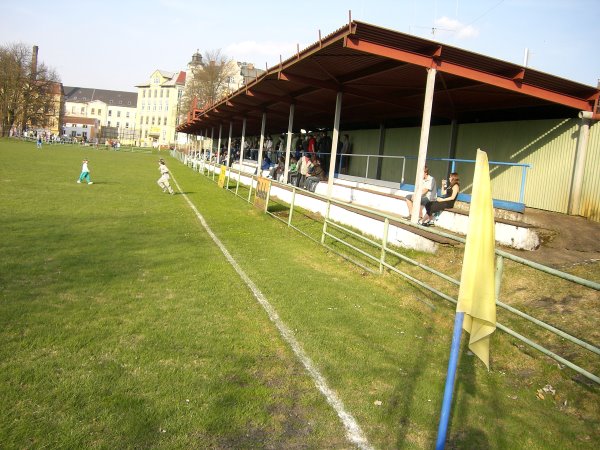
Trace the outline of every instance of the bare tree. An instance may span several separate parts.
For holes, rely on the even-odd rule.
[[[193,104],[199,109],[203,109],[215,103],[228,93],[228,87],[230,82],[239,71],[237,63],[221,54],[221,50],[214,50],[210,51],[206,51],[201,63],[191,67],[191,73],[188,71],[184,92],[181,100],[180,111],[185,115],[191,108]]]
[[[55,100],[60,96],[58,76],[55,72],[43,64],[32,64],[32,51],[22,43],[0,46],[0,132],[5,137],[13,127],[21,129],[28,127],[34,127],[43,128],[47,126],[52,117],[56,115],[56,108],[60,108],[60,103]]]

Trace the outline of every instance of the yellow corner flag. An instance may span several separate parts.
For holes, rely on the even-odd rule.
[[[478,148],[477,152],[469,217],[469,222],[461,276],[461,280],[457,308],[457,312],[465,312],[463,329],[470,334],[469,349],[482,360],[489,371],[489,340],[496,327],[495,280],[495,241],[494,218],[488,160],[486,153]]]

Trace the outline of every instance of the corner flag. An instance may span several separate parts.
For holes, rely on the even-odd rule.
[[[489,370],[489,338],[496,328],[495,279],[495,243],[494,218],[488,160],[486,153],[478,149],[477,152],[469,217],[469,221],[454,328],[436,444],[436,450],[443,450],[445,446],[461,338],[462,328],[470,334],[469,349],[481,359]]]
[[[496,327],[495,280],[495,241],[494,218],[488,160],[486,153],[478,149],[477,152],[469,217],[469,223],[463,262],[460,287],[457,308],[457,312],[465,312],[463,329],[469,333],[469,349],[482,360],[489,371],[489,340]]]

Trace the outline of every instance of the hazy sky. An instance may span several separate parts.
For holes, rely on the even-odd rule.
[[[39,46],[39,59],[57,71],[64,85],[130,91],[135,92],[135,85],[146,81],[155,69],[170,71],[184,70],[197,48],[202,53],[219,49],[223,55],[241,61],[252,62],[261,68],[278,64],[280,55],[285,59],[293,55],[299,43],[301,49],[317,41],[319,29],[324,36],[347,24],[349,9],[353,19],[444,43],[517,64],[523,64],[525,49],[529,49],[529,66],[548,73],[594,86],[600,77],[600,58],[597,45],[600,20],[600,0],[318,0],[275,1],[201,0],[89,0],[30,0],[20,1],[0,0],[0,45],[18,42]]]

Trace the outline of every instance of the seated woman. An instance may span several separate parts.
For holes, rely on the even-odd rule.
[[[317,186],[320,181],[327,181],[327,175],[325,171],[321,166],[321,162],[318,158],[314,158],[314,165],[308,176],[305,181],[304,188],[311,192],[315,192]]]
[[[460,190],[459,179],[458,173],[454,172],[450,174],[449,183],[447,187],[445,187],[445,191],[441,197],[437,197],[434,201],[427,202],[425,206],[426,212],[420,223],[425,226],[433,225],[433,215],[442,211],[453,207],[458,194]]]

